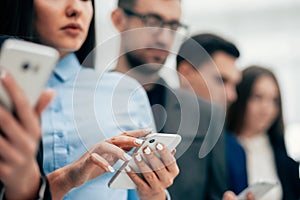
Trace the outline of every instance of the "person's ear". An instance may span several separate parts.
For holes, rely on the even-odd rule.
[[[191,64],[186,61],[182,61],[179,65],[177,69],[178,72],[180,76],[185,76],[183,77],[187,78],[191,76],[195,73],[195,70]]]
[[[116,29],[120,32],[121,32],[125,31],[127,24],[127,19],[122,9],[120,8],[118,8],[114,10],[111,14],[111,18],[114,25]]]
[[[178,76],[180,84],[181,87],[185,88],[190,86],[190,80],[191,82],[194,74],[195,74],[195,70],[191,64],[186,61],[182,61],[178,66],[177,68]]]

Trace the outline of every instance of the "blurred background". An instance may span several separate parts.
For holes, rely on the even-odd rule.
[[[286,141],[288,150],[291,157],[299,161],[300,157],[300,115],[300,94],[299,90],[300,84],[300,52],[298,49],[300,46],[300,0],[227,0],[212,0],[208,1],[200,0],[182,0],[183,10],[183,14],[182,21],[189,25],[191,34],[203,32],[209,32],[218,34],[234,42],[239,48],[241,55],[237,65],[242,69],[253,64],[258,64],[273,70],[279,79],[282,93],[286,126]],[[119,41],[118,34],[111,23],[110,16],[111,11],[116,7],[116,0],[98,0],[96,5],[97,41],[98,45],[110,49],[105,51],[105,58],[102,51],[97,52],[97,69],[107,68],[107,61],[102,60],[105,59],[117,58]],[[168,69],[168,77],[163,69],[161,73],[171,86],[178,87],[175,71],[172,77]],[[170,56],[166,65],[171,68],[174,68],[174,56]]]

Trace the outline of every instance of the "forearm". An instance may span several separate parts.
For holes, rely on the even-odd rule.
[[[140,200],[169,200],[168,197],[167,193],[165,192],[168,190],[161,188],[160,189],[155,191],[153,190],[143,190],[143,188],[139,188],[137,189],[137,193],[138,195]]]
[[[50,190],[52,195],[52,199],[54,200],[58,200],[63,198],[71,189],[75,187],[69,177],[71,177],[69,175],[70,171],[71,171],[69,166],[67,166],[62,168],[61,168],[47,175],[47,178],[50,186]]]
[[[140,200],[169,200],[169,199],[166,194],[167,193],[163,193],[163,194],[151,197],[150,196],[146,197],[140,197]]]

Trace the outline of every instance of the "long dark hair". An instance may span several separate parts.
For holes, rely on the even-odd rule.
[[[257,66],[251,66],[242,71],[242,80],[237,86],[237,93],[238,97],[236,101],[231,106],[228,111],[227,116],[228,129],[235,134],[240,134],[245,123],[245,117],[246,107],[252,93],[253,87],[256,82],[260,77],[265,76],[272,78],[277,86],[279,92],[278,99],[278,105],[279,111],[277,116],[273,123],[270,127],[267,132],[271,140],[283,140],[284,127],[281,96],[278,82],[274,74],[268,69]]]
[[[3,35],[7,35],[20,37],[33,38],[34,30],[33,20],[34,18],[34,9],[33,0],[1,0],[0,3],[0,34]]]
[[[38,38],[36,36],[35,31],[34,18],[35,20],[34,1],[32,0],[0,0],[0,35],[5,35],[19,37],[31,41],[38,42]],[[81,64],[95,46],[95,19],[93,15],[87,37],[85,41],[81,47],[76,53],[76,54]],[[92,0],[93,8],[95,14],[94,0]],[[88,63],[89,67],[93,66],[94,63]]]

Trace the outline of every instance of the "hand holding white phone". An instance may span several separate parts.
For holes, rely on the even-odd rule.
[[[41,136],[40,114],[51,100],[53,93],[47,92],[41,93],[58,57],[58,53],[54,49],[23,41],[7,39],[1,48],[0,58],[1,76],[0,90],[1,110],[0,119],[1,123],[0,131],[1,143],[0,153],[1,157],[1,166],[10,170],[0,174],[0,179],[5,187],[5,195],[10,199],[30,199],[37,198],[36,193],[41,181],[39,167],[36,158]],[[42,192],[45,184],[43,183],[40,192]]]
[[[148,146],[154,153],[157,157],[160,157],[156,149],[157,144],[161,143],[162,144],[170,151],[174,150],[180,142],[181,140],[181,136],[176,134],[153,133],[146,136],[144,141],[142,145],[138,148],[136,150],[133,154],[137,154],[141,155],[142,159],[147,163],[147,160],[143,154],[143,149],[144,149]],[[136,187],[135,183],[131,180],[125,171],[125,167],[129,165],[135,172],[139,172],[139,169],[134,160],[133,159],[129,161],[124,163],[118,171],[112,178],[108,184],[110,188],[119,189],[135,189]]]
[[[14,78],[25,94],[29,101],[32,107],[34,106],[46,84],[59,57],[58,52],[53,48],[25,41],[14,39],[7,39],[2,46],[0,56],[0,68],[10,73]],[[6,92],[0,83],[0,103],[9,110],[13,110],[12,104]]]
[[[256,200],[260,200],[258,199],[261,198],[266,194],[273,188],[279,184],[278,182],[260,181],[256,183],[251,185],[244,190],[237,196],[238,200],[247,200],[247,195],[250,191],[252,193]]]

